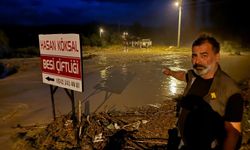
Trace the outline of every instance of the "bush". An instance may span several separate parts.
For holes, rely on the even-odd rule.
[[[102,42],[101,38],[96,34],[92,34],[90,38],[90,46],[102,46],[103,43]]]
[[[13,52],[13,50],[5,46],[0,45],[0,58],[10,58],[12,56]]]
[[[9,45],[9,40],[5,33],[4,32],[0,30],[0,46],[8,47]]]
[[[91,40],[87,37],[83,35],[81,37],[83,47],[84,46],[90,46],[91,44]]]
[[[4,32],[0,30],[0,58],[7,58],[11,57],[12,53],[12,49],[9,48],[9,40],[5,33]]]
[[[233,54],[240,54],[241,48],[240,44],[236,43],[238,42],[230,41],[224,41],[221,46],[221,49],[225,52],[229,52]]]
[[[89,37],[82,35],[81,38],[83,46],[100,47],[104,47],[110,45],[117,45],[122,43],[122,39],[120,35],[117,33],[111,33],[107,35],[108,34],[103,34],[101,38],[100,38],[99,34],[95,33],[93,34]]]
[[[39,49],[36,47],[27,47],[25,48],[19,48],[15,50],[15,53],[13,57],[35,57],[40,55]]]
[[[115,45],[120,44],[122,44],[122,38],[119,34],[115,33],[111,34],[110,34],[108,38],[108,44],[114,45],[115,43]]]

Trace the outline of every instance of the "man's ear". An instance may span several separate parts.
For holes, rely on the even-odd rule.
[[[219,62],[220,60],[220,53],[217,53],[216,56],[216,61]]]

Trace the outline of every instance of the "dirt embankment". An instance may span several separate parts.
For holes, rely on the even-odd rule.
[[[74,124],[72,117],[68,115],[57,118],[55,121],[46,126],[37,126],[27,127],[17,126],[16,129],[18,132],[15,138],[17,141],[14,147],[16,149],[25,149],[29,148],[40,149],[72,149],[76,148],[87,149],[129,149],[133,148],[138,149],[146,149],[161,148],[167,145],[167,130],[175,126],[176,119],[174,111],[175,103],[173,100],[162,104],[147,105],[143,107],[135,108],[129,110],[125,112],[103,112],[82,117],[80,124]]]

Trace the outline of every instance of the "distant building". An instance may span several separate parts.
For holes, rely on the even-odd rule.
[[[142,39],[141,42],[142,47],[143,47],[147,48],[152,46],[152,41],[149,39]]]
[[[152,41],[149,39],[141,39],[138,38],[134,39],[130,39],[129,44],[129,46],[143,48],[148,48],[152,46]]]

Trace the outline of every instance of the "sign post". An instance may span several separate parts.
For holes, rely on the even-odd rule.
[[[43,83],[49,84],[50,86],[51,99],[52,103],[53,115],[54,121],[56,118],[56,113],[55,108],[54,95],[58,88],[58,87],[62,87],[71,100],[72,108],[72,115],[71,119],[73,120],[73,125],[75,130],[75,134],[78,145],[79,143],[79,139],[77,125],[77,121],[75,109],[74,91],[83,92],[83,83],[82,54],[79,34],[49,34],[45,35],[41,34],[39,36],[39,44],[41,61],[42,79]],[[79,123],[81,119],[79,115]],[[81,110],[79,107],[79,112]],[[80,103],[79,106],[80,107]]]
[[[50,89],[53,111],[53,115],[54,119],[56,118],[54,98],[54,95],[58,87],[61,87],[65,89],[65,91],[71,100],[72,104],[72,116],[75,115],[74,91],[83,92],[82,65],[82,55],[80,42],[80,38],[78,34],[50,34],[44,35],[40,34],[39,37],[39,44],[41,57],[42,71],[42,77],[43,83],[50,84]],[[71,89],[71,92],[67,91]]]

